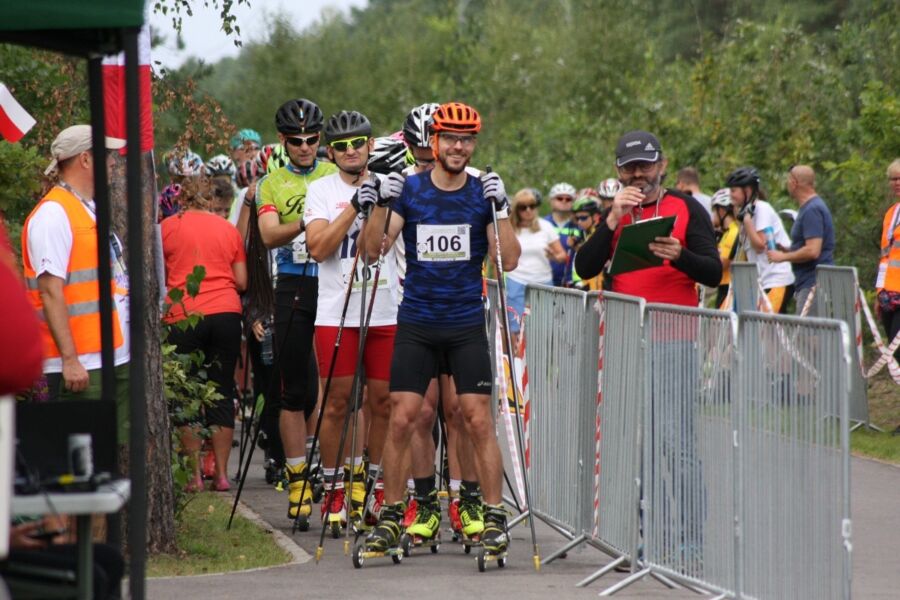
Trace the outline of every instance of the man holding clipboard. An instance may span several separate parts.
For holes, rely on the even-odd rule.
[[[642,297],[648,301],[689,306],[697,306],[696,282],[714,288],[721,279],[722,268],[710,219],[705,209],[693,198],[680,192],[661,187],[667,165],[657,138],[649,132],[637,130],[626,133],[619,139],[616,149],[616,169],[623,188],[614,198],[612,206],[605,215],[594,234],[581,247],[575,257],[575,270],[581,278],[589,278],[598,275],[611,259],[612,291]]]

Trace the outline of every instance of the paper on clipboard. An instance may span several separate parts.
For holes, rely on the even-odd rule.
[[[608,271],[609,275],[614,275],[662,265],[664,259],[658,257],[649,250],[649,244],[654,241],[656,237],[666,237],[670,235],[674,227],[676,217],[674,215],[648,219],[637,223],[624,226],[621,233]]]

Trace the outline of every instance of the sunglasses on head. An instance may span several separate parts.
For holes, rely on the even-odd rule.
[[[335,141],[329,144],[334,151],[341,152],[346,152],[351,147],[357,150],[363,147],[367,142],[369,138],[366,136],[360,136],[356,137]]]
[[[516,209],[522,211],[527,210],[532,210],[536,209],[537,205],[538,204],[519,204]]]
[[[309,146],[312,146],[318,143],[320,138],[319,134],[316,134],[305,137],[286,137],[285,139],[286,143],[292,146],[297,147],[301,147],[305,144]]]

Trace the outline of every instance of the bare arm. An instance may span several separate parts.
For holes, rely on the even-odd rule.
[[[43,312],[52,336],[60,352],[62,363],[62,373],[66,388],[74,392],[84,391],[87,387],[89,378],[88,373],[78,359],[77,351],[68,321],[69,316],[63,291],[64,285],[64,280],[48,273],[43,273],[38,278],[38,289],[43,306]]]
[[[763,234],[758,231],[753,221],[753,218],[748,214],[745,215],[743,220],[744,230],[752,247],[757,253],[763,253],[766,249],[766,240]]]
[[[780,262],[801,263],[816,260],[821,254],[823,242],[823,238],[808,238],[805,242],[804,246],[794,251],[769,251],[768,254],[769,261],[775,263]]]
[[[237,262],[232,264],[232,269],[235,280],[237,291],[242,294],[247,288],[247,278],[248,278],[246,262]]]
[[[370,260],[377,260],[382,244],[382,240],[387,212],[387,208],[376,206],[370,215],[366,229],[371,228],[373,232],[378,232],[378,235],[368,235],[365,241],[366,247]],[[392,211],[388,231],[387,240],[385,240],[384,251],[386,252],[391,248],[402,229],[405,222],[401,216]]]
[[[317,262],[323,262],[337,250],[358,215],[352,206],[347,206],[334,221],[330,222],[324,219],[317,219],[309,222],[306,231],[306,243],[310,254]]]
[[[519,258],[521,253],[521,248],[517,238],[508,219],[497,219],[500,238],[500,255],[502,262],[504,271],[508,272],[513,270],[517,267]],[[489,253],[495,260],[496,252],[496,239],[492,225],[488,225],[487,233],[489,248]]]
[[[563,249],[559,239],[557,239],[550,243],[546,248],[546,252],[549,259],[557,263],[563,263],[567,261],[568,256],[565,250]]]
[[[303,223],[301,218],[291,223],[280,223],[278,213],[269,211],[259,215],[258,221],[260,232],[263,242],[268,249],[272,249],[280,247],[290,242],[300,234],[303,230]]]

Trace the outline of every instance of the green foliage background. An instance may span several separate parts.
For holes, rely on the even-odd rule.
[[[704,191],[715,191],[732,168],[749,163],[759,167],[772,201],[779,208],[793,205],[784,190],[784,173],[790,165],[805,161],[819,172],[819,189],[834,214],[838,234],[837,263],[858,266],[863,286],[873,285],[881,218],[890,203],[884,170],[900,153],[900,29],[900,4],[894,0],[530,0],[370,0],[366,8],[328,16],[308,30],[295,31],[286,18],[270,17],[265,39],[244,42],[240,56],[207,66],[195,60],[163,77],[165,94],[156,94],[158,156],[179,140],[208,156],[221,150],[232,125],[260,129],[265,141],[274,141],[273,115],[280,102],[299,95],[318,101],[326,115],[345,108],[364,111],[380,134],[398,130],[409,108],[427,101],[463,100],[477,106],[485,122],[474,163],[494,166],[512,191],[527,184],[545,190],[564,179],[581,188],[612,175],[615,138],[630,128],[647,128],[657,133],[670,160],[670,182],[678,168],[692,164],[700,169]],[[56,72],[36,64],[23,70],[0,45],[0,80],[21,79],[31,72],[51,85]],[[10,191],[3,185],[19,159],[0,151],[0,203]],[[192,98],[194,103],[176,103],[178,94]],[[209,107],[201,120],[197,106]]]
[[[780,208],[793,206],[784,189],[784,173],[792,164],[806,162],[818,170],[820,191],[833,210],[838,232],[837,262],[858,266],[862,285],[872,285],[881,217],[889,204],[884,169],[900,152],[900,73],[896,67],[900,49],[900,3],[891,0],[822,2],[626,0],[491,0],[484,2],[433,0],[370,0],[368,8],[330,17],[308,30],[297,32],[284,19],[272,18],[267,39],[246,43],[240,56],[217,63],[200,87],[221,101],[224,112],[237,126],[258,128],[267,140],[274,139],[273,114],[280,101],[303,95],[319,103],[327,115],[343,108],[364,111],[380,134],[398,130],[408,109],[425,101],[463,100],[477,107],[486,121],[474,162],[493,165],[512,190],[530,184],[546,191],[553,182],[566,179],[578,187],[593,185],[613,174],[613,149],[616,138],[631,127],[656,131],[669,157],[671,178],[680,166],[697,165],[707,193],[719,187],[731,169],[749,163],[760,168],[773,203]]]

